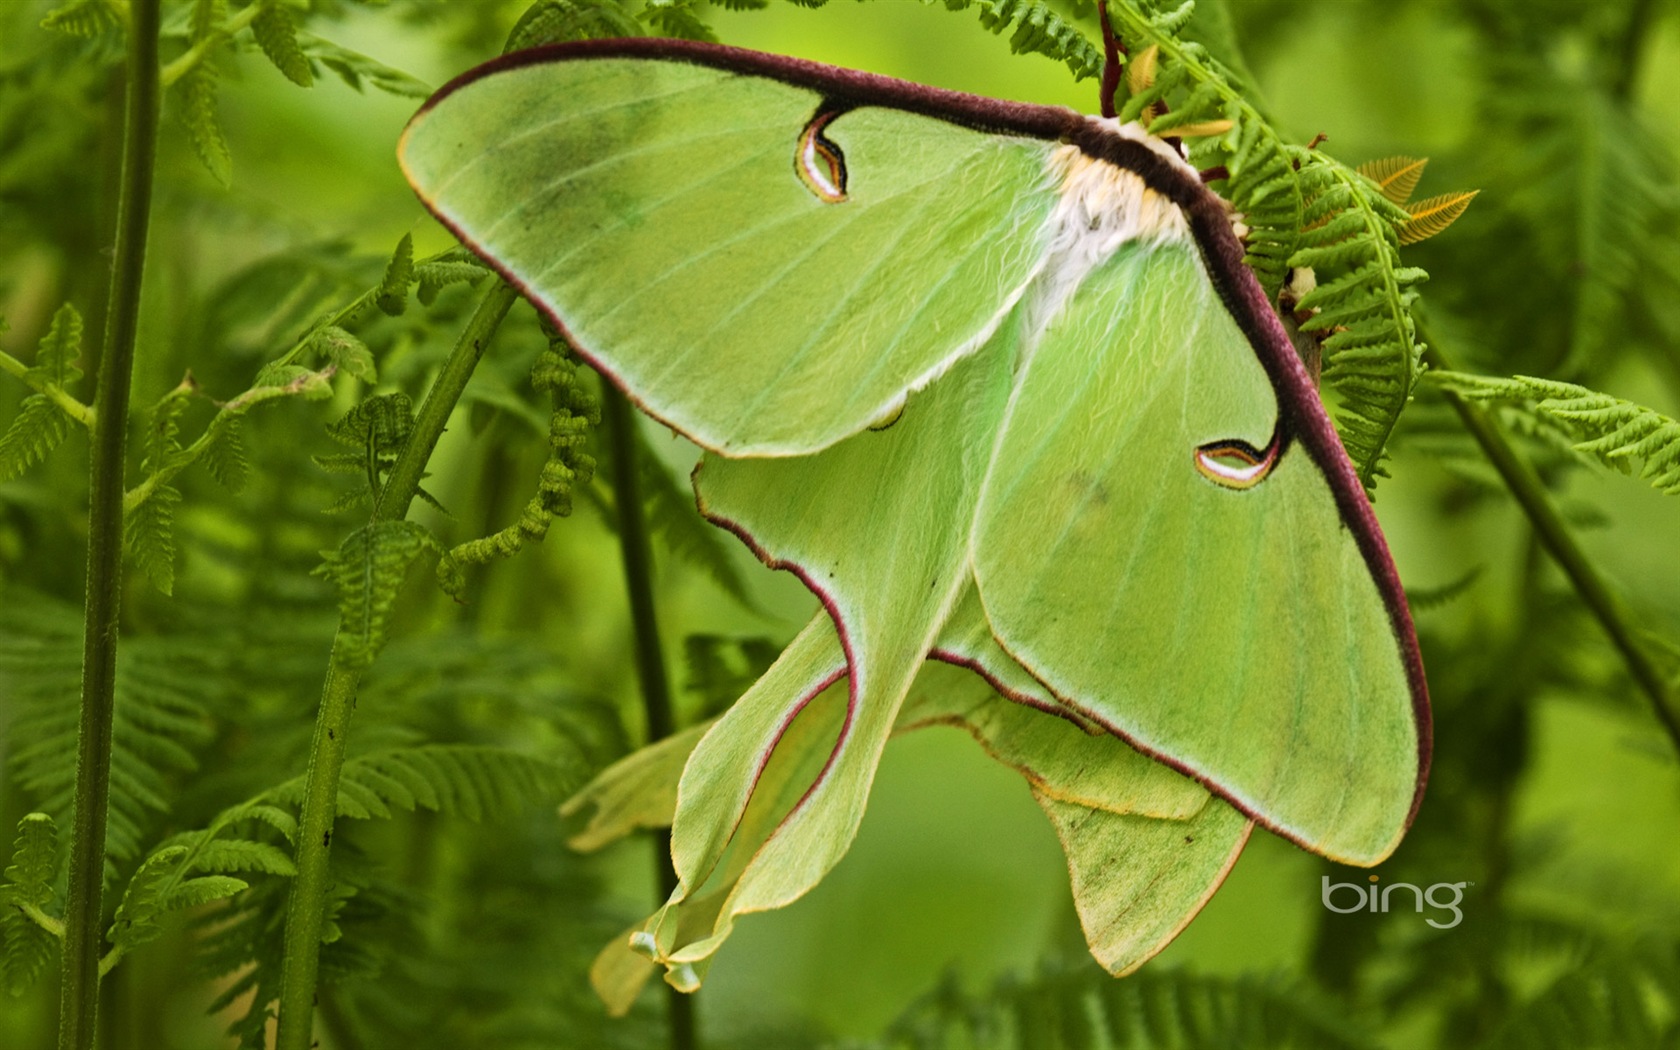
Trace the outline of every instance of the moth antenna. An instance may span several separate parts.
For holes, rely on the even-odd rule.
[[[1124,60],[1125,49],[1114,32],[1109,17],[1107,0],[1098,0],[1098,11],[1104,49],[1104,64],[1100,87],[1100,109],[1102,117],[1113,118],[1118,114],[1113,100],[1119,86]]]

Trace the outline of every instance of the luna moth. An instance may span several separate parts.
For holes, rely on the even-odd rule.
[[[1114,119],[951,92],[874,75],[711,44],[609,39],[507,54],[450,82],[411,121],[399,150],[406,174],[430,212],[549,317],[579,354],[648,413],[706,450],[694,480],[701,513],[807,584],[823,609],[763,678],[685,755],[672,814],[677,891],[630,939],[678,988],[695,988],[737,915],[786,905],[818,882],[852,841],[886,737],[914,723],[930,658],[977,671],[981,696],[926,704],[1041,774],[1033,786],[1066,844],[1092,948],[1115,973],[1134,967],[1201,906],[1255,822],[1307,849],[1348,864],[1375,865],[1394,850],[1421,800],[1431,748],[1427,686],[1404,594],[1375,517],[1304,367],[1244,259],[1234,217],[1174,146]],[[1103,889],[1160,883],[1168,916],[1126,940],[1137,892],[1116,903]],[[1050,720],[1074,734],[1037,732],[996,705]],[[1217,834],[1180,833],[1198,819]]]

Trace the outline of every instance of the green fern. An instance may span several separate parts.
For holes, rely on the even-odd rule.
[[[1076,25],[1055,11],[1051,5],[1040,0],[923,0],[925,4],[941,3],[951,11],[973,10],[977,12],[981,26],[999,37],[1007,32],[1012,53],[1030,53],[1039,54],[1063,63],[1080,79],[1098,76],[1103,68],[1103,54]]]
[[[414,281],[414,269],[412,235],[405,234],[394,251],[383,278],[375,294],[375,303],[381,311],[389,316],[399,316],[406,310],[409,289]],[[372,358],[370,352],[368,362],[371,367]]]
[[[717,38],[699,12],[704,6],[698,0],[645,0],[641,17],[663,35],[684,39],[715,42]]]
[[[360,92],[365,84],[383,92],[400,97],[422,99],[429,97],[433,89],[419,79],[367,56],[306,32],[298,32],[297,39],[304,54],[312,61],[326,67],[353,89]]]
[[[441,588],[458,599],[466,588],[465,569],[516,554],[529,542],[540,542],[546,535],[553,518],[571,515],[575,489],[590,484],[597,464],[586,448],[589,431],[600,424],[599,400],[579,384],[578,366],[557,333],[551,333],[550,343],[531,370],[531,387],[550,396],[552,411],[548,424],[549,454],[539,473],[538,490],[527,502],[517,522],[489,536],[452,547],[440,560],[436,571]]]
[[[181,491],[170,483],[155,485],[147,498],[125,516],[125,543],[135,568],[147,576],[160,591],[166,594],[173,592],[175,554],[174,519],[175,509],[182,499]],[[142,473],[154,476],[176,467],[183,448],[179,440],[180,420],[196,390],[196,384],[189,378],[165,395],[153,408],[145,437]]]
[[[396,392],[367,398],[327,427],[328,437],[355,452],[313,456],[316,464],[331,473],[362,474],[366,486],[345,494],[327,510],[334,512],[369,505],[375,501],[382,488],[384,475],[395,463],[399,453],[408,440],[414,424],[413,403],[406,394]]]
[[[1430,376],[1432,382],[1470,400],[1516,403],[1536,421],[1555,427],[1570,439],[1573,450],[1626,474],[1632,474],[1635,463],[1644,463],[1638,475],[1665,494],[1680,494],[1680,421],[1628,401],[1573,384],[1524,376],[1507,379],[1441,371]]]
[[[323,553],[323,562],[316,574],[332,581],[338,592],[340,621],[334,644],[334,659],[347,670],[359,670],[370,666],[385,643],[387,626],[398,593],[412,563],[425,551],[437,549],[437,544],[426,527],[407,520],[372,522],[347,536],[337,551]]]
[[[258,801],[222,812],[206,829],[178,834],[158,845],[140,864],[129,881],[107,936],[118,957],[154,939],[162,932],[161,919],[168,914],[188,910],[241,893],[251,884],[233,873],[290,877],[297,872],[289,854],[273,844],[253,839],[233,837],[227,833],[240,825],[256,823],[280,830],[289,837],[295,834],[295,820],[284,811]]]
[[[11,995],[21,995],[42,973],[62,936],[62,926],[46,911],[53,899],[58,866],[57,828],[50,815],[32,812],[20,820],[10,865],[5,870],[5,884],[0,887],[0,982]]]
[[[215,701],[226,655],[195,640],[126,634],[119,656],[114,717],[107,855],[112,863],[137,857],[154,816],[167,811],[174,778],[197,767],[197,754],[212,736],[207,712]],[[70,813],[76,766],[76,708],[63,700],[78,695],[82,652],[82,626],[78,609],[13,587],[0,599],[0,686],[16,714],[7,731],[6,773],[34,805],[64,821]]]
[[[443,289],[454,284],[469,284],[477,282],[490,272],[483,263],[464,249],[455,249],[439,257],[416,265],[415,272],[418,285],[416,296],[422,305],[431,306]]]
[[[123,18],[114,0],[71,0],[73,1],[48,13],[40,22],[42,28],[90,39],[121,30],[123,26]]]
[[[993,1050],[1040,1048],[1139,1050],[1359,1050],[1376,1044],[1354,1021],[1334,1014],[1306,990],[1243,978],[1204,977],[1184,971],[1146,971],[1118,981],[1095,967],[1047,974],[1026,982],[1006,979],[979,996],[968,996],[953,979],[913,1006],[890,1027],[881,1046],[933,1050],[956,1045],[983,1046]]]
[[[23,399],[15,416],[0,439],[0,482],[9,481],[41,463],[68,436],[70,419],[46,393],[34,393]],[[27,371],[28,378],[58,391],[64,391],[74,386],[82,374],[76,363],[81,351],[83,321],[73,305],[66,303],[55,313],[47,333],[39,343],[35,365]]]
[[[257,0],[265,4],[252,23],[253,36],[262,52],[281,73],[294,83],[302,87],[310,87],[313,83],[313,73],[308,59],[298,42],[296,24],[289,8],[273,0]]]
[[[220,123],[217,109],[219,74],[211,62],[206,60],[198,63],[185,77],[182,89],[185,95],[181,112],[191,142],[198,157],[215,180],[225,188],[232,184],[232,156]]]
[[[611,38],[640,35],[641,26],[621,0],[541,0],[526,9],[510,32],[505,50],[510,51],[533,47],[548,43],[575,40]]]
[[[352,758],[343,764],[336,815],[353,819],[389,819],[398,811],[424,809],[480,821],[505,817],[533,806],[557,803],[574,778],[557,763],[500,747],[459,744],[429,744],[378,751]],[[305,779],[299,777],[267,792],[268,801],[294,805],[301,802]]]
[[[1398,254],[1399,230],[1412,220],[1409,212],[1393,202],[1367,177],[1318,151],[1303,151],[1299,172],[1307,204],[1297,250],[1288,260],[1293,271],[1310,271],[1317,286],[1298,297],[1292,305],[1302,330],[1317,334],[1324,357],[1323,377],[1339,395],[1338,431],[1350,459],[1368,491],[1387,473],[1383,465],[1384,451],[1421,371],[1422,344],[1418,341],[1411,309],[1417,298],[1416,286],[1428,278],[1424,270],[1402,266]]]

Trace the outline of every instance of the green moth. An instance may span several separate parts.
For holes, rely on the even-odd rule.
[[[685,753],[674,804],[673,855],[681,886],[633,940],[679,987],[694,988],[737,914],[785,905],[814,885],[850,846],[887,735],[920,724],[960,724],[1026,776],[1064,841],[1092,950],[1119,973],[1161,947],[1218,885],[1253,823],[1347,864],[1375,865],[1394,850],[1421,800],[1431,746],[1426,684],[1409,613],[1377,522],[1310,380],[1244,259],[1234,217],[1173,146],[1116,120],[966,95],[799,60],[664,39],[562,44],[506,56],[459,77],[430,100],[404,134],[401,163],[427,208],[559,325],[577,351],[648,412],[708,451],[694,481],[702,513],[808,584],[825,608],[763,679]],[[634,775],[584,793],[599,803]],[[979,673],[928,672],[930,658]]]

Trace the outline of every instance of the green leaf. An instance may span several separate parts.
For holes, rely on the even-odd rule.
[[[233,896],[248,888],[249,884],[242,879],[220,875],[211,875],[184,879],[176,883],[164,898],[164,910],[169,911],[185,910],[217,900]]]
[[[390,316],[399,316],[405,311],[408,300],[408,289],[415,279],[413,259],[412,236],[405,233],[393,254],[376,294],[375,301],[380,310]]]
[[[1089,40],[1079,28],[1040,0],[943,0],[945,8],[953,11],[972,10],[977,11],[981,26],[996,35],[1008,34],[1012,54],[1035,53],[1064,63],[1079,80],[1097,76],[1103,68],[1103,52]]]
[[[309,349],[321,359],[327,361],[343,372],[370,384],[377,382],[377,371],[372,351],[361,339],[343,328],[333,325],[325,325],[315,331],[310,338]]]
[[[56,946],[56,938],[23,908],[44,909],[53,901],[53,885],[58,867],[56,826],[51,817],[43,813],[31,813],[20,819],[10,865],[5,870],[6,885],[0,887],[0,976],[8,993],[19,995],[34,983],[44,969]]]
[[[116,947],[130,950],[156,938],[162,931],[158,920],[169,910],[166,897],[172,886],[180,864],[191,851],[186,845],[174,845],[161,848],[149,855],[131,877],[106,938]]]
[[[148,578],[165,595],[173,594],[174,568],[176,549],[174,534],[175,509],[183,497],[179,489],[169,484],[162,484],[153,490],[150,496],[127,515],[125,522],[125,545],[134,568]]]
[[[298,43],[296,27],[291,11],[281,3],[259,0],[266,4],[252,23],[253,35],[261,50],[284,76],[299,86],[308,87],[313,84],[313,73],[308,59]]]
[[[441,290],[453,284],[477,282],[490,271],[472,256],[433,261],[420,264],[415,269],[418,286],[417,297],[423,305],[432,305]]]
[[[217,98],[219,75],[211,63],[206,60],[198,63],[184,78],[182,115],[195,151],[214,179],[224,187],[230,186],[232,177],[232,158],[217,115]]]
[[[310,59],[320,63],[336,74],[351,88],[361,92],[364,81],[379,90],[402,97],[423,99],[431,95],[432,89],[423,82],[406,73],[383,64],[367,56],[306,32],[299,32],[298,39],[303,51]]]
[[[327,552],[316,574],[334,582],[339,594],[340,623],[334,644],[334,657],[346,669],[357,670],[370,666],[385,643],[387,624],[400,588],[414,559],[427,550],[436,548],[436,542],[425,527],[410,521],[385,521],[369,524],[348,535],[336,552]]]
[[[73,304],[67,302],[56,311],[46,334],[38,344],[36,362],[31,371],[44,380],[63,389],[73,386],[83,375],[77,363],[81,353],[84,327],[82,318]]]
[[[682,39],[716,42],[716,35],[697,12],[695,0],[646,0],[641,17],[663,35]]]
[[[3,874],[12,888],[14,900],[38,906],[45,906],[52,899],[52,883],[57,871],[57,831],[55,822],[48,814],[36,812],[28,814],[19,821],[11,862]]]
[[[1431,372],[1428,379],[1436,385],[1471,400],[1513,403],[1532,417],[1563,432],[1576,452],[1626,474],[1633,473],[1634,465],[1643,463],[1637,475],[1665,494],[1680,494],[1680,422],[1644,406],[1578,385],[1520,375],[1507,379],[1452,372]]]
[[[70,433],[70,419],[45,395],[31,394],[20,403],[18,412],[0,438],[0,482],[11,481],[42,462]]]
[[[431,744],[380,750],[348,759],[342,769],[336,816],[354,819],[388,819],[398,810],[425,809],[478,821],[511,817],[532,807],[557,802],[566,785],[566,770],[551,761],[500,747],[458,744]],[[273,802],[297,804],[303,799],[304,777],[298,777],[272,789],[263,796]]]
[[[618,0],[540,0],[525,10],[510,32],[505,50],[512,51],[565,41],[640,36],[643,29],[628,8]]]
[[[250,465],[243,443],[243,416],[234,414],[219,414],[211,424],[210,443],[200,457],[200,461],[211,475],[230,492],[237,494],[243,490],[250,476]]]
[[[75,0],[48,13],[40,22],[42,28],[90,39],[123,29],[123,22],[111,0]]]

